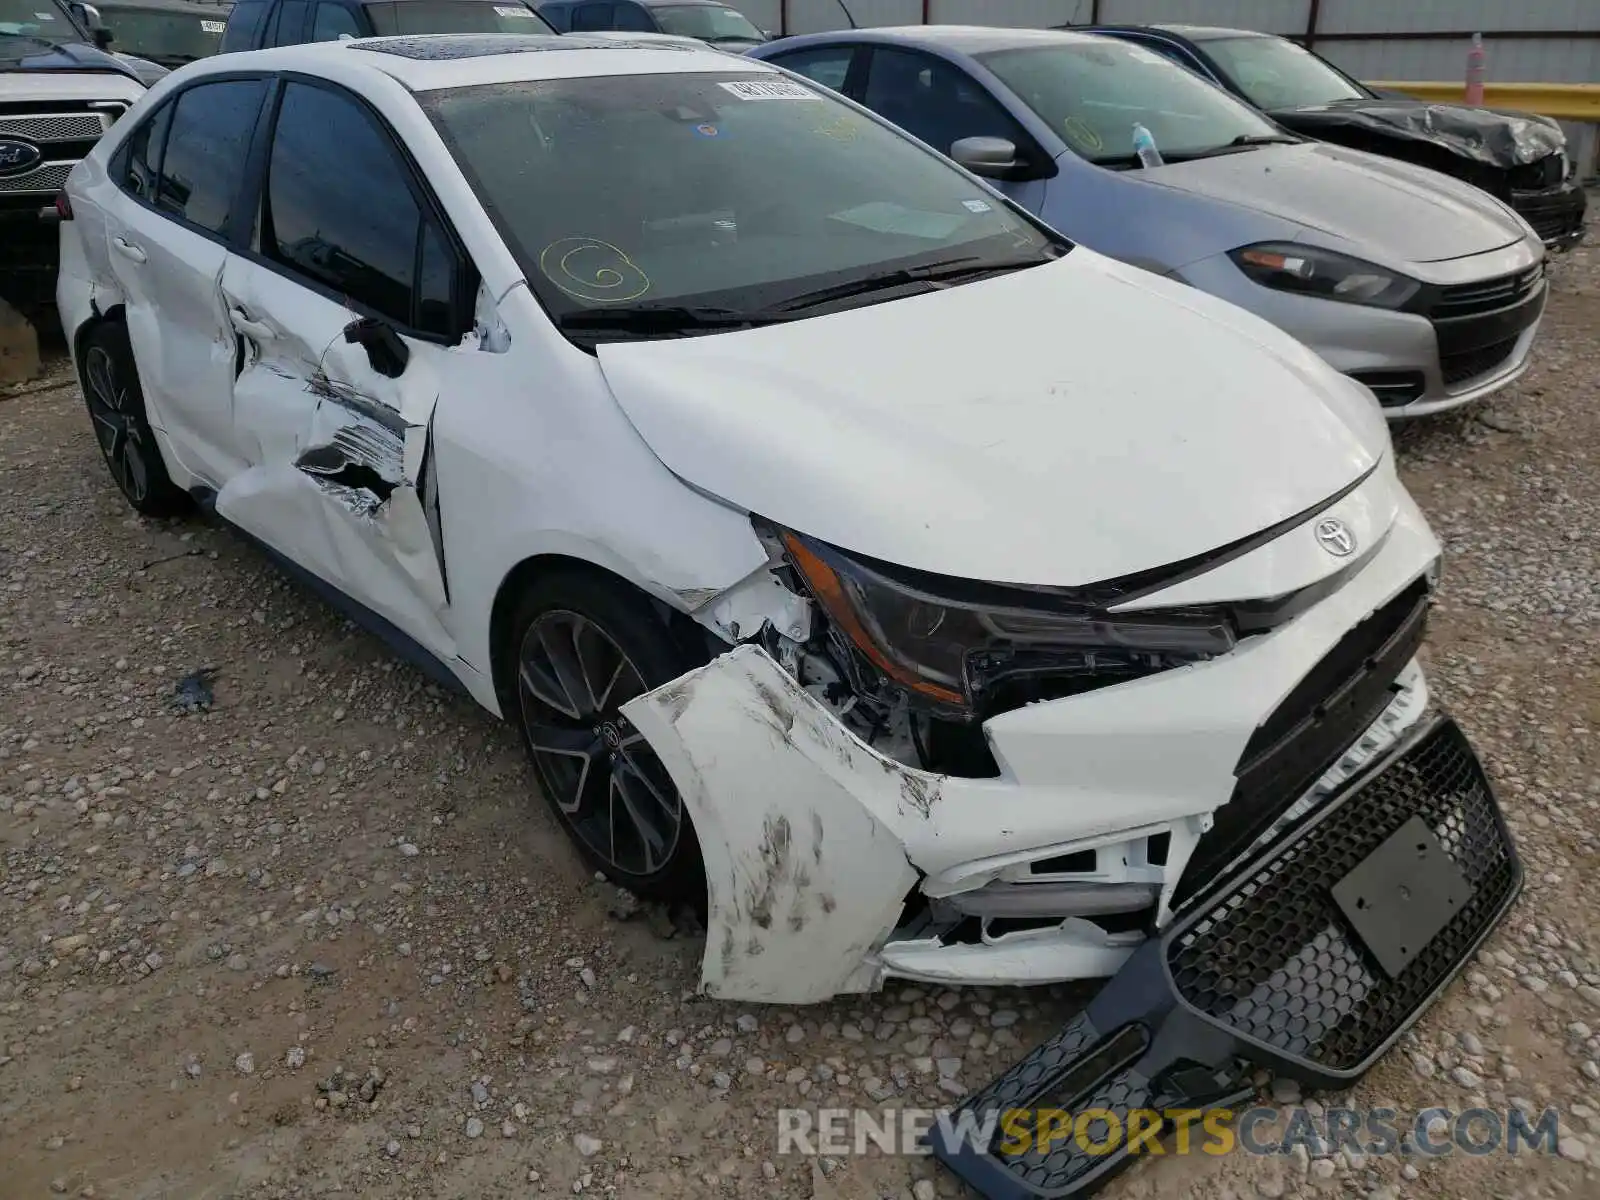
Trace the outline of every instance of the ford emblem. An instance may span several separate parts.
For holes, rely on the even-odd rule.
[[[0,137],[0,177],[16,175],[30,170],[39,163],[43,156],[39,148],[30,142],[8,137]]]

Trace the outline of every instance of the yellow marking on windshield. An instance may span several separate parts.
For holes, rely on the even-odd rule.
[[[556,240],[545,247],[538,258],[541,271],[559,289],[580,300],[597,304],[622,303],[637,299],[650,289],[651,282],[645,273],[622,249],[600,239],[584,237],[570,237]]]

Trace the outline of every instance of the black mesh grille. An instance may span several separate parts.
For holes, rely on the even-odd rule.
[[[1502,913],[1519,886],[1519,868],[1487,781],[1465,737],[1452,722],[1441,723],[1386,770],[1374,776],[1218,894],[1207,897],[1192,926],[1169,944],[1167,956],[1175,987],[1188,1004],[1245,1037],[1286,1055],[1335,1071],[1355,1070],[1383,1048],[1453,975]],[[1423,819],[1473,887],[1471,899],[1398,977],[1389,978],[1354,934],[1331,896],[1331,888],[1413,816]]]
[[[1441,373],[1446,387],[1453,387],[1488,373],[1506,361],[1516,347],[1517,338],[1512,338],[1485,347],[1441,357]]]
[[[1200,891],[1217,873],[1252,844],[1341,757],[1393,700],[1396,679],[1423,640],[1429,596],[1426,581],[1420,579],[1354,628],[1302,680],[1252,735],[1234,771],[1238,782],[1229,801],[1216,811],[1213,827],[1201,838],[1174,893],[1179,904]]]

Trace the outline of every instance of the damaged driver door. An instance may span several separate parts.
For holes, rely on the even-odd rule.
[[[455,656],[446,616],[448,597],[429,438],[448,350],[470,327],[470,266],[392,134],[362,102],[335,86],[296,80],[283,84],[249,252],[230,255],[221,282],[222,301],[243,349],[234,390],[235,435],[249,467],[217,495],[217,512],[370,610],[442,660]]]

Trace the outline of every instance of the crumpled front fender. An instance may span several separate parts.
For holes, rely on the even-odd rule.
[[[927,806],[939,777],[889,761],[847,732],[766,653],[748,644],[627,704],[622,711],[646,738],[678,786],[700,841],[709,891],[708,933],[701,988],[714,997],[776,1003],[808,1003],[875,987],[879,977],[872,954],[896,925],[906,897],[919,878],[893,828],[898,813]]]

